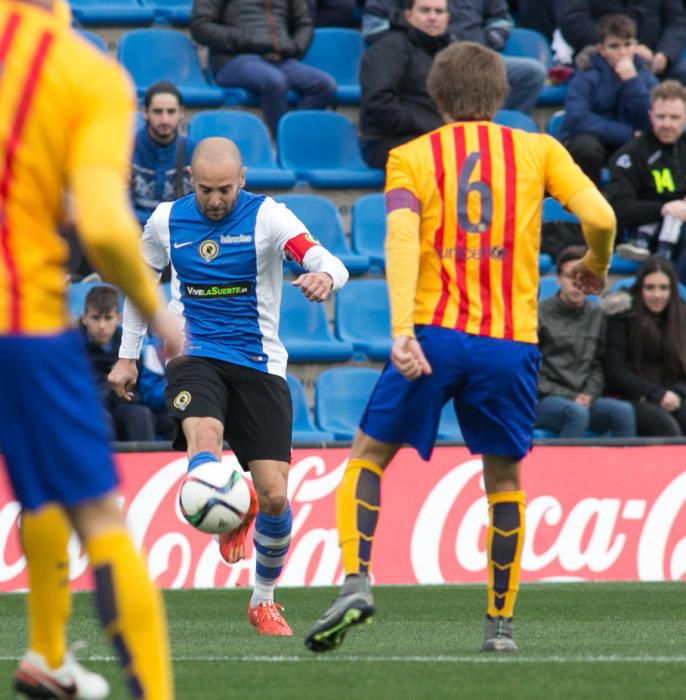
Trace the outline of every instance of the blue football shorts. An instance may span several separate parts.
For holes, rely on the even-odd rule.
[[[416,337],[434,372],[413,381],[407,380],[388,362],[372,393],[360,423],[361,430],[369,436],[386,443],[399,443],[412,445],[424,460],[430,459],[436,437],[443,405],[452,400],[466,445],[472,453],[506,456],[519,460],[531,449],[535,416],[537,377],[540,354],[535,344],[478,336],[436,326],[416,326]]]
[[[59,334],[47,336],[0,336],[0,445],[16,497],[25,509],[34,510],[47,502],[70,506],[102,496],[116,486],[117,481],[107,433],[104,413],[79,333],[72,329]]]

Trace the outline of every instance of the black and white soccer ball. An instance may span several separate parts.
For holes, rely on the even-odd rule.
[[[251,496],[246,478],[239,469],[226,462],[208,462],[200,465],[188,473],[180,488],[179,495],[179,504],[181,512],[190,525],[203,532],[220,534],[237,528],[243,523],[250,508]]]

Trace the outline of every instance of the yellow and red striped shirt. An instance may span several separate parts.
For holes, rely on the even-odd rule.
[[[124,192],[131,149],[131,114],[134,107],[132,90],[121,68],[68,28],[62,2],[52,12],[33,4],[9,0],[0,3],[0,191],[0,334],[42,334],[59,332],[69,324],[64,299],[68,247],[57,230],[64,191],[72,186],[76,174],[113,174]],[[116,261],[119,268],[124,258],[130,270],[112,276],[131,280],[133,294],[145,313],[152,313],[157,303],[153,282],[143,266],[137,246],[138,231],[133,217],[125,213],[117,224],[106,220],[94,222],[92,212],[104,198],[113,196],[111,192],[100,192],[94,182],[88,194],[82,185],[76,204],[79,213],[89,210],[89,224],[80,232],[87,248],[86,230],[94,231],[97,224],[122,246],[131,250]]]
[[[593,185],[558,142],[547,135],[527,133],[483,121],[451,123],[392,150],[387,164],[386,201],[388,218],[387,259],[408,225],[417,232],[419,261],[412,324],[443,326],[478,335],[535,343],[537,339],[537,296],[542,202],[546,191],[564,205],[578,192]],[[394,303],[394,267],[391,259],[388,271],[394,334],[407,333],[411,313]]]

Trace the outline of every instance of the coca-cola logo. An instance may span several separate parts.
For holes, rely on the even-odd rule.
[[[681,467],[679,453],[672,448],[651,448],[650,464],[661,463],[660,471],[644,469],[639,459],[630,471],[617,478],[633,448],[588,452],[583,448],[561,448],[553,453],[539,448],[526,461],[524,472],[528,504],[522,563],[522,580],[561,579],[607,579],[676,580],[686,575],[686,471]],[[411,450],[402,450],[383,478],[381,515],[373,553],[373,574],[377,583],[434,583],[485,580],[487,560],[485,546],[489,510],[483,488],[481,461],[470,457],[463,448],[438,448],[430,465],[422,464]],[[178,510],[177,492],[187,467],[187,459],[173,455],[119,455],[124,478],[121,503],[136,545],[146,551],[149,573],[160,586],[168,588],[193,587],[203,588],[249,586],[254,578],[254,553],[250,542],[245,560],[230,568],[221,559],[214,539],[191,528]],[[289,475],[289,496],[293,513],[292,543],[280,581],[281,586],[334,585],[343,577],[334,513],[334,495],[346,464],[346,450],[298,450]],[[0,480],[0,591],[15,590],[26,587],[26,564],[16,535],[20,512],[5,483]],[[70,576],[76,588],[91,587],[87,559],[75,536],[70,541]]]

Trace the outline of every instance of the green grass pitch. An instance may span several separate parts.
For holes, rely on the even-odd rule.
[[[373,623],[351,631],[340,650],[317,657],[304,648],[302,636],[335,595],[335,588],[281,589],[277,596],[296,635],[292,638],[266,638],[258,636],[245,620],[248,590],[165,591],[178,700],[269,699],[325,699],[488,698],[492,700],[525,698],[656,699],[686,697],[686,586],[682,583],[552,583],[522,585],[518,603],[515,632],[520,651],[515,655],[480,654],[476,650],[481,638],[485,593],[483,586],[377,587],[374,591],[377,610]],[[69,640],[84,639],[88,646],[77,655],[111,680],[114,700],[126,698],[111,651],[93,620],[91,594],[76,594]],[[0,595],[0,698],[10,697],[11,674],[25,646],[24,595]]]

